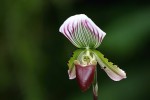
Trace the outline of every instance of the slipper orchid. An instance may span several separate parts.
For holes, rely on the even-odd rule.
[[[99,64],[101,68],[105,71],[110,78],[115,81],[119,81],[125,78],[126,78],[126,73],[121,69],[115,65],[111,62],[109,62],[107,58],[105,58],[103,54],[95,49],[100,46],[100,45],[102,41],[106,34],[106,33],[101,30],[92,20],[85,15],[83,14],[78,14],[80,15],[75,15],[68,18],[62,25],[59,30],[65,37],[69,39],[72,44],[78,48],[73,54],[73,55],[69,61],[68,63],[69,71],[68,69],[69,79],[73,79],[76,78],[79,85],[82,91],[86,91],[93,83],[93,88],[94,100],[97,100],[98,94],[97,72],[97,68],[96,67],[97,63]]]

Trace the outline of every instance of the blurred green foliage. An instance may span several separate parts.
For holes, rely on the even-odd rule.
[[[103,71],[98,68],[99,94],[100,100],[142,100],[140,99],[149,100],[150,98],[149,94],[150,92],[150,66],[149,53],[150,39],[149,41],[150,33],[150,6],[148,2],[142,1],[131,1],[127,0],[124,2],[97,0],[34,0],[1,0],[0,3],[0,100],[92,100],[91,87],[86,93],[82,93],[77,85],[76,80],[69,80],[67,73],[68,68],[67,66],[67,62],[71,56],[73,51],[76,49],[58,30],[63,21],[70,16],[76,14],[83,13],[90,17],[99,27],[107,33],[100,47],[98,48],[106,57],[126,71],[127,75],[127,79],[117,82],[112,81]]]

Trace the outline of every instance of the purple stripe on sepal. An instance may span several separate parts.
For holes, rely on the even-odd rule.
[[[65,35],[72,43],[73,44],[77,47],[80,48],[96,48],[101,44],[102,40],[106,34],[106,33],[101,30],[93,21],[84,14],[77,14],[79,15],[75,15],[70,17],[63,23],[59,29],[59,31]],[[85,33],[86,31],[86,35]]]

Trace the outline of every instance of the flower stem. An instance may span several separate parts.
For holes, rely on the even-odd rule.
[[[97,75],[97,67],[95,71],[94,81],[92,85],[93,85],[93,100],[98,100],[98,88]]]

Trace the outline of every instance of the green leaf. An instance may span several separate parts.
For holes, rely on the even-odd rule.
[[[104,70],[111,79],[115,81],[118,81],[124,78],[126,78],[126,74],[123,70],[118,67],[116,66],[118,65],[114,65],[111,61],[110,63],[107,58],[104,58],[104,55],[100,52],[96,50],[92,50],[95,55],[98,62],[102,68],[103,70],[104,68]]]
[[[74,66],[74,60],[76,60],[80,54],[80,53],[84,51],[84,49],[78,49],[74,51],[73,54],[73,55],[68,62],[68,65],[69,69],[73,68]]]

